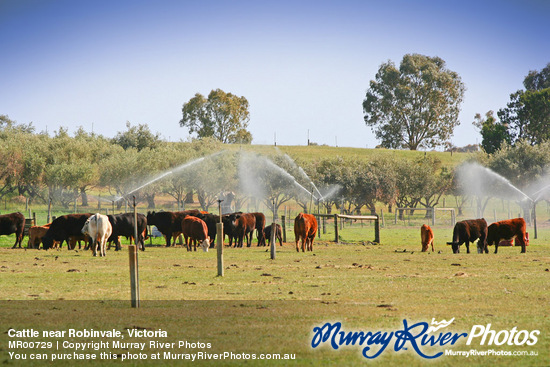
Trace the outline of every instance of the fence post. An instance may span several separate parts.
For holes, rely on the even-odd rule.
[[[223,257],[223,246],[224,239],[223,224],[222,219],[221,204],[222,200],[218,199],[219,219],[219,223],[216,224],[217,242],[216,246],[217,248],[217,266],[218,276],[224,276]]]
[[[431,209],[432,215],[432,226],[435,225],[435,214],[436,210],[435,207],[432,207],[432,211]]]
[[[378,216],[377,214],[377,218],[375,220],[375,238],[374,242],[378,244],[380,243],[380,221]]]
[[[282,216],[281,225],[282,223],[282,230],[283,242],[285,243],[287,242],[286,233],[286,215]],[[286,210],[285,208],[285,212],[286,214]]]
[[[395,211],[395,215],[394,224],[397,224],[398,214],[398,208],[396,208]]]
[[[338,214],[334,214],[334,218],[335,234],[335,243],[339,244],[339,236],[338,219]]]
[[[270,244],[270,252],[271,260],[275,260],[276,256],[276,226],[277,228],[276,220],[274,220],[271,227]]]

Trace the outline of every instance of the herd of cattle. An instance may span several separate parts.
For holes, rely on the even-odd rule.
[[[28,247],[48,249],[61,246],[65,241],[69,249],[74,249],[77,243],[81,249],[81,241],[85,242],[86,248],[91,248],[95,257],[99,248],[100,256],[105,256],[106,245],[114,243],[116,250],[121,250],[120,235],[134,240],[134,215],[130,213],[107,215],[87,213],[63,215],[43,226],[31,226],[28,232],[29,239]],[[137,214],[137,244],[141,250],[145,249],[144,242],[148,235],[147,225],[155,225],[165,238],[167,247],[171,246],[172,239],[183,235],[187,249],[191,252],[191,246],[196,252],[197,244],[205,251],[214,246],[220,216],[196,210],[174,212],[167,211],[157,212],[150,212],[146,215]],[[467,253],[470,253],[469,244],[477,241],[478,253],[488,253],[488,246],[494,245],[496,254],[499,246],[510,246],[514,238],[516,245],[521,246],[521,252],[525,253],[529,241],[526,231],[526,221],[522,218],[518,218],[496,222],[488,226],[484,218],[457,222],[454,227],[452,241],[446,243],[452,246],[453,253],[459,253],[461,244],[465,244]],[[229,240],[229,246],[242,247],[246,240],[247,247],[251,246],[254,232],[256,231],[258,246],[266,246],[272,238],[272,231],[276,231],[273,236],[282,247],[281,225],[275,224],[275,230],[272,225],[266,226],[266,219],[263,213],[247,213],[237,212],[221,216],[225,235]],[[294,226],[296,250],[299,251],[299,240],[303,251],[313,251],[313,244],[318,228],[317,220],[313,215],[301,213],[295,219]],[[16,234],[16,241],[12,248],[21,247],[26,217],[20,213],[0,215],[0,235]],[[430,246],[434,252],[434,232],[428,225],[422,225],[421,230],[422,251],[427,252]]]
[[[498,246],[509,246],[513,245],[512,241],[514,240],[516,246],[521,246],[521,253],[525,253],[529,241],[526,229],[526,221],[522,218],[517,218],[495,222],[488,226],[485,218],[469,220],[460,221],[456,223],[453,230],[453,237],[451,242],[446,243],[452,246],[453,253],[459,253],[461,244],[465,244],[467,253],[470,253],[469,243],[478,240],[477,245],[478,253],[488,253],[488,246],[494,245],[495,249],[494,253],[498,253]],[[427,225],[421,226],[421,232],[422,252],[428,251],[430,244],[434,252],[434,247],[433,243],[434,237],[433,230]]]
[[[31,226],[28,231],[29,240],[28,247],[39,249],[40,243],[45,250],[61,246],[65,241],[69,249],[75,249],[77,242],[81,249],[81,241],[85,243],[85,249],[91,248],[95,257],[99,248],[100,256],[105,256],[107,244],[115,243],[116,250],[121,250],[120,235],[134,240],[134,214],[130,213],[108,215],[85,213],[83,214],[70,214],[58,217],[50,223],[43,226]],[[215,245],[217,226],[221,218],[217,215],[196,210],[175,212],[166,211],[158,212],[150,212],[146,215],[137,214],[137,240],[134,241],[141,250],[145,250],[144,241],[148,237],[147,226],[154,225],[165,238],[167,247],[171,246],[172,239],[183,235],[187,249],[191,252],[191,246],[196,252],[197,242],[204,252]],[[263,213],[246,213],[239,212],[221,216],[225,236],[229,237],[229,246],[242,247],[244,242],[250,248],[255,230],[257,234],[258,246],[268,245],[272,237],[282,245],[282,230],[279,224],[266,226],[266,220]],[[302,251],[313,251],[313,241],[317,232],[317,221],[313,215],[301,213],[296,217],[294,228],[296,240],[296,250],[299,251],[299,240],[302,241]],[[25,218],[22,213],[0,214],[0,235],[16,234],[16,241],[12,248],[21,247],[24,232]]]

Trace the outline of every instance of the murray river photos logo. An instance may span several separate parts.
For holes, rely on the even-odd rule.
[[[491,330],[491,324],[483,325],[474,325],[469,333],[464,332],[458,333],[443,330],[453,323],[454,318],[448,321],[444,320],[438,321],[432,319],[431,325],[426,322],[411,324],[404,318],[403,323],[403,328],[392,331],[344,331],[340,322],[331,323],[327,322],[323,325],[314,327],[311,343],[312,348],[316,348],[325,343],[335,350],[347,346],[353,346],[360,347],[362,356],[369,359],[373,359],[379,356],[392,345],[395,352],[412,350],[421,357],[428,359],[440,358],[444,353],[439,347],[455,345],[458,341],[465,341],[466,346],[473,343],[490,346],[494,345],[499,346],[503,345],[518,346],[526,345],[531,346],[536,344],[538,340],[539,330],[528,331],[524,330],[518,330],[516,326],[509,330]],[[430,350],[437,347],[437,351]]]

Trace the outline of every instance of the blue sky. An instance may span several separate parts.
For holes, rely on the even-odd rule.
[[[363,121],[362,100],[381,63],[390,60],[399,65],[404,54],[415,53],[440,57],[446,61],[447,67],[460,75],[467,88],[460,117],[461,125],[456,128],[452,141],[457,147],[481,141],[472,124],[474,114],[505,107],[511,93],[523,87],[522,83],[529,70],[541,70],[550,60],[550,0],[409,1],[295,1],[88,1],[0,0],[0,112],[20,123],[32,122],[38,131],[47,130],[51,133],[63,125],[72,133],[78,126],[111,137],[125,129],[126,120],[135,125],[145,123],[169,141],[188,140],[188,131],[179,126],[182,105],[197,93],[205,95],[217,88],[248,98],[250,105],[250,130],[256,144],[272,144],[276,133],[278,145],[305,145],[309,129],[310,140],[320,144],[371,148],[379,144]]]

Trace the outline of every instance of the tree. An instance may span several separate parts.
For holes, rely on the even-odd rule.
[[[406,54],[403,59],[398,70],[392,61],[382,64],[376,75],[376,79],[371,81],[363,105],[365,123],[372,128],[384,148],[407,148],[414,151],[420,148],[432,148],[443,145],[451,136],[455,127],[459,124],[458,115],[460,110],[459,106],[463,99],[465,88],[458,74],[446,68],[443,60],[438,57],[432,57],[416,54]]]
[[[504,125],[495,119],[494,112],[490,110],[485,114],[485,118],[481,118],[481,114],[477,113],[474,120],[473,125],[479,129],[482,136],[482,141],[481,145],[487,153],[491,154],[497,151],[504,142],[511,144],[512,138],[509,132],[507,125]]]
[[[544,69],[539,72],[535,71],[530,71],[523,81],[527,91],[519,90],[510,95],[510,100],[506,108],[500,109],[497,113],[502,123],[508,126],[510,130],[509,134],[513,137],[513,142],[518,140],[525,139],[532,144],[538,144],[544,141],[550,140],[550,62]]]
[[[126,124],[127,131],[123,132],[118,132],[112,141],[115,144],[122,146],[125,150],[129,148],[134,148],[140,151],[146,148],[150,148],[153,149],[160,145],[161,139],[159,134],[153,134],[145,123],[137,126],[132,126],[128,121]]]
[[[253,140],[251,134],[246,130],[249,122],[249,104],[245,97],[240,97],[217,89],[211,91],[207,98],[198,93],[194,97],[184,104],[182,109],[183,117],[180,121],[180,126],[188,128],[191,134],[196,133],[199,138],[209,137],[213,137],[223,143],[249,143]]]

